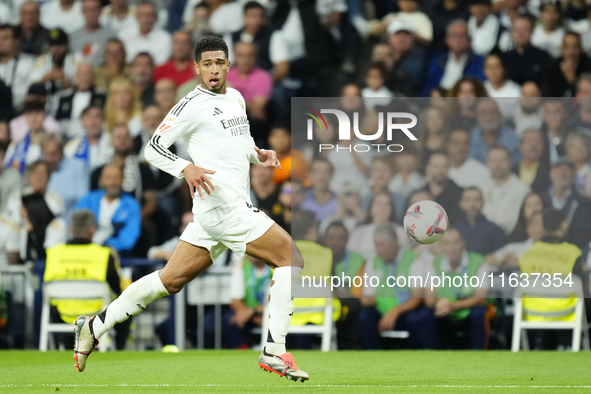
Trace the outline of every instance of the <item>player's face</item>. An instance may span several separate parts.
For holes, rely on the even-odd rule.
[[[210,51],[201,53],[201,58],[199,62],[195,64],[195,70],[201,79],[201,85],[205,88],[215,93],[220,92],[225,92],[226,86],[226,76],[230,67],[230,62],[223,51]]]

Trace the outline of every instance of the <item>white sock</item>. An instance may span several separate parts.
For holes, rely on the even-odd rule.
[[[294,309],[292,295],[291,297],[292,285],[296,285],[299,281],[303,269],[297,267],[287,266],[275,268],[273,275],[269,295],[269,330],[267,342],[265,347],[267,353],[278,355],[282,354],[286,352],[285,341],[288,330]]]
[[[170,295],[162,283],[157,270],[133,283],[115,300],[100,314],[95,317],[92,321],[92,328],[95,338],[99,338],[116,324],[125,321],[130,317],[138,314],[145,309],[148,304],[164,296]]]

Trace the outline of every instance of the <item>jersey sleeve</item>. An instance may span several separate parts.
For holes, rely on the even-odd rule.
[[[148,162],[161,170],[170,174],[178,178],[184,178],[183,170],[192,162],[181,158],[171,152],[168,148],[186,133],[191,122],[191,110],[186,108],[189,100],[183,99],[174,107],[170,111],[158,127],[145,149],[144,153],[145,157]]]

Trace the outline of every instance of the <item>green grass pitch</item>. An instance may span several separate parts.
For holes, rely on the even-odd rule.
[[[131,393],[186,393],[209,392],[247,393],[264,392],[301,393],[360,393],[367,392],[402,393],[528,393],[536,391],[551,393],[591,392],[591,352],[521,352],[516,354],[498,351],[480,352],[387,351],[375,352],[344,351],[325,353],[314,351],[293,351],[298,366],[310,374],[310,381],[296,383],[258,369],[257,361],[258,353],[251,351],[187,351],[176,354],[156,352],[132,352],[92,353],[85,372],[79,373],[74,366],[71,352],[0,351],[0,393]]]

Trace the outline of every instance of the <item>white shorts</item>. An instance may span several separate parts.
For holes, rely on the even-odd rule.
[[[242,258],[246,250],[246,244],[257,239],[267,232],[275,222],[264,213],[246,201],[237,201],[239,202],[226,203],[209,211],[194,215],[194,222],[190,223],[180,237],[180,239],[190,244],[207,248],[213,262],[228,248]]]

